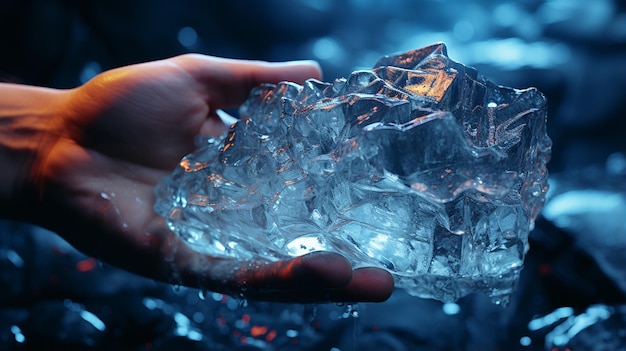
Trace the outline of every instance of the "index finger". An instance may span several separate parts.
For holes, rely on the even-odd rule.
[[[320,65],[314,61],[269,62],[261,61],[229,59],[197,54],[186,54],[170,59],[176,64],[191,75],[194,79],[202,84],[206,88],[210,106],[213,110],[223,108],[235,107],[241,104],[247,97],[252,88],[264,83],[277,83],[283,81],[288,81],[302,84],[305,80],[310,78],[321,79],[322,75]]]

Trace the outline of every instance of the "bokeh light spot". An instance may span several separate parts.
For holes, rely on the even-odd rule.
[[[102,68],[98,62],[94,61],[90,61],[85,64],[79,76],[80,82],[83,84],[87,82],[97,75],[98,74],[102,72]]]
[[[453,32],[456,39],[460,41],[467,41],[471,40],[474,36],[475,31],[474,26],[471,22],[466,20],[463,20],[458,22],[454,25]]]
[[[178,32],[178,40],[181,45],[187,48],[189,48],[194,47],[197,43],[198,39],[198,35],[195,29],[192,28],[188,26],[186,26],[181,28]]]
[[[455,303],[446,303],[442,305],[442,309],[445,314],[450,315],[455,315],[459,313],[461,309],[459,305]]]
[[[323,37],[314,42],[313,47],[313,53],[318,59],[323,60],[328,60],[334,58],[338,54],[340,49],[339,45],[335,39],[328,37]]]

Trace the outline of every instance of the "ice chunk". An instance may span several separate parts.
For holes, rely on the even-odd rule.
[[[442,43],[381,59],[372,70],[357,71],[330,84],[310,79],[302,86],[287,82],[255,88],[240,110],[241,120],[232,125],[227,135],[219,139],[207,139],[199,149],[182,160],[178,169],[157,187],[156,211],[165,218],[170,228],[196,250],[212,255],[233,257],[243,260],[259,257],[275,260],[319,250],[342,252],[355,266],[375,266],[387,269],[395,276],[396,285],[414,295],[452,301],[474,291],[486,292],[496,303],[506,302],[519,273],[528,247],[527,236],[547,192],[546,163],[550,156],[551,142],[546,133],[546,108],[544,96],[534,88],[519,90],[496,85],[479,75],[476,70],[449,59]]]

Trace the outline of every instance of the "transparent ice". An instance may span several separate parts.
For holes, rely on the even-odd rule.
[[[372,70],[356,71],[331,83],[309,80],[303,86],[287,82],[255,88],[240,109],[241,120],[232,125],[226,136],[204,140],[197,150],[183,159],[177,169],[156,188],[156,211],[164,217],[169,227],[195,250],[212,255],[233,257],[242,260],[257,258],[276,260],[320,250],[339,252],[347,257],[355,267],[374,266],[385,268],[395,276],[396,285],[417,296],[450,301],[479,290],[489,295],[495,303],[506,303],[521,269],[528,246],[527,236],[543,204],[547,186],[546,164],[550,156],[551,141],[546,133],[546,104],[544,96],[534,88],[520,90],[499,86],[478,75],[477,70],[448,59],[444,43],[381,58]]]

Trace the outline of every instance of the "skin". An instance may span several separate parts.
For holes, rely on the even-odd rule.
[[[138,274],[158,280],[259,300],[297,302],[341,301],[385,301],[393,291],[393,279],[388,272],[375,268],[353,269],[345,258],[335,253],[318,252],[280,262],[243,262],[200,254],[192,250],[167,228],[163,220],[153,210],[155,185],[175,168],[182,157],[194,149],[193,138],[198,135],[219,135],[227,129],[216,114],[216,110],[237,106],[243,102],[251,88],[261,83],[274,83],[285,80],[301,83],[308,78],[321,78],[319,66],[310,62],[272,63],[226,59],[190,54],[164,60],[123,67],[102,73],[84,85],[69,91],[0,83],[0,163],[6,166],[0,178],[0,213],[6,218],[34,223],[58,233],[83,253]]]

